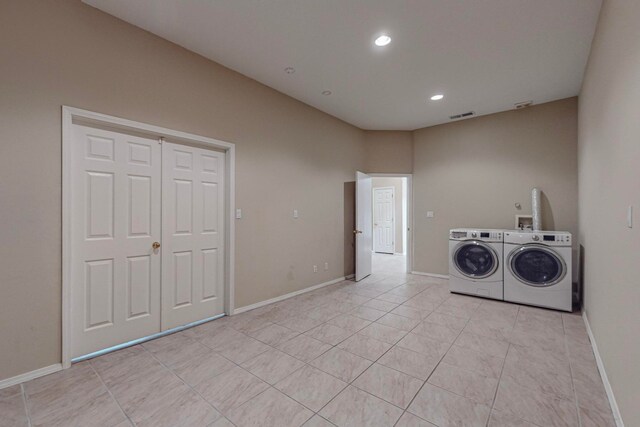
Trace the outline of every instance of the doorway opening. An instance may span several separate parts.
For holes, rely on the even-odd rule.
[[[367,174],[357,171],[356,175],[355,190],[355,226],[353,232],[355,236],[355,281],[361,281],[373,273],[384,274],[400,274],[411,273],[413,264],[412,213],[412,174],[385,174],[371,173]]]
[[[372,226],[373,246],[372,273],[386,274],[407,272],[407,234],[408,228],[407,221],[408,201],[407,176],[381,176],[371,173],[372,179]]]

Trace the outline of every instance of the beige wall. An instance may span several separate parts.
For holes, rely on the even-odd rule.
[[[413,191],[414,195],[414,271],[448,275],[448,230],[455,227],[514,228],[515,214],[531,214],[531,188],[538,187],[543,191],[543,228],[577,233],[577,98],[571,98],[516,111],[510,111],[418,130],[414,135]],[[434,211],[434,218],[427,218],[427,211]],[[522,210],[516,210],[515,202],[521,203]]]
[[[407,131],[364,131],[366,148],[365,159],[365,171],[372,173],[411,173],[413,165],[413,132]]]
[[[414,173],[416,271],[447,273],[447,229],[457,226],[512,228],[515,202],[523,203],[522,214],[530,211],[530,188],[538,185],[543,191],[545,227],[576,232],[576,99],[570,99],[535,107],[411,132],[360,130],[212,62],[74,0],[2,2],[0,13],[0,224],[0,343],[0,379],[59,362],[61,341],[60,321],[61,277],[61,105],[69,105],[237,143],[237,206],[243,209],[244,219],[237,221],[236,306],[247,305],[353,273],[354,170],[382,173]],[[603,266],[587,271],[587,301],[594,328],[606,349],[612,349],[625,325],[619,324],[617,335],[603,321],[608,313],[593,301],[620,298],[630,287],[630,276],[617,272],[615,293],[605,293],[588,283],[603,283],[610,273]],[[596,160],[602,145],[596,137],[583,143],[581,162],[597,175]],[[584,244],[596,257],[598,248],[588,243],[603,237],[605,230],[594,236],[583,235]],[[312,265],[329,262],[329,271],[313,274]],[[615,385],[624,389],[626,380],[614,370]],[[605,354],[609,364],[618,362],[623,355]],[[290,218],[293,208],[300,210],[300,220]],[[593,95],[594,123],[600,118]],[[426,219],[426,210],[435,210],[434,219]],[[620,114],[631,111],[631,96],[627,104]],[[632,300],[617,299],[621,308]]]
[[[604,0],[580,97],[579,110],[579,154],[580,242],[583,252],[584,305],[609,380],[626,426],[640,426],[640,365],[640,276],[638,272],[640,261],[640,116],[639,111],[640,85],[640,4],[637,0]],[[634,223],[631,229],[627,227],[627,207],[634,206]]]
[[[403,188],[403,178],[387,177],[372,177],[372,188],[387,187],[394,187],[394,206],[395,238],[394,242],[395,250],[394,248],[395,253],[403,253],[403,246],[404,242],[403,237],[403,199],[404,195]],[[373,211],[375,215],[375,209]]]
[[[352,184],[355,170],[364,168],[364,132],[199,56],[81,3],[77,0],[53,1],[22,0],[1,2],[0,17],[0,213],[0,292],[0,379],[61,362],[61,105],[68,105],[237,143],[237,207],[243,208],[244,218],[237,221],[236,272],[236,304],[240,307],[352,273],[353,247],[345,242],[345,230],[353,228],[353,207],[346,204],[353,199]],[[322,265],[328,261],[330,270],[313,274],[313,264]],[[291,219],[292,208],[300,209],[300,220]]]

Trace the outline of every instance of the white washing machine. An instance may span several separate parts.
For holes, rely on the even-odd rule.
[[[517,231],[505,231],[504,236],[504,300],[525,304],[567,311],[572,311],[572,276],[571,272],[572,238],[569,232],[548,231],[525,232]]]
[[[503,270],[502,266],[503,252],[503,230],[483,229],[452,229],[449,235],[449,283],[451,292],[466,294],[501,300],[503,299]]]

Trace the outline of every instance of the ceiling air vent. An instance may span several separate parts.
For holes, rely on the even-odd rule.
[[[471,117],[475,115],[475,112],[473,111],[469,111],[471,112],[468,112],[460,114],[450,116],[450,119],[453,120]]]

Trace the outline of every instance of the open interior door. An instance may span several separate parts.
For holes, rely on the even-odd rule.
[[[372,180],[370,176],[360,172],[356,172],[356,226],[354,231],[355,235],[355,250],[356,254],[355,273],[355,280],[359,281],[370,275],[372,270]]]

